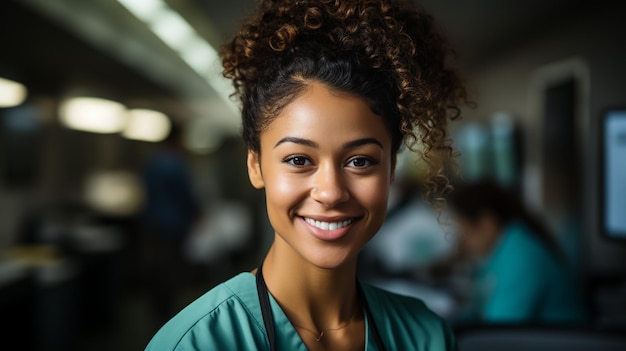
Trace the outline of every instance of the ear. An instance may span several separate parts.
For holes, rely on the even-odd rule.
[[[251,151],[253,150],[248,150],[247,161],[247,166],[249,178],[251,183],[256,189],[260,189],[264,188],[264,183],[260,163],[260,158],[257,152]]]

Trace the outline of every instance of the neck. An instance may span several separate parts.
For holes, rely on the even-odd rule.
[[[330,269],[317,267],[304,260],[292,250],[285,250],[275,241],[268,253],[263,265],[264,276],[268,289],[284,311],[292,323],[319,331],[341,325],[352,319],[359,308],[356,283],[356,259],[341,266]]]

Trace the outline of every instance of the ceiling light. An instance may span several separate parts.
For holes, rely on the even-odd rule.
[[[232,90],[231,82],[221,75],[221,66],[218,54],[215,48],[198,34],[193,26],[182,16],[162,0],[151,0],[147,1],[137,0],[117,0],[135,16],[146,23],[152,32],[164,42],[168,47],[174,51],[201,77],[215,90],[217,94],[233,112],[239,113],[239,109],[230,97]]]
[[[127,111],[127,123],[122,135],[126,138],[136,140],[154,142],[158,142],[164,140],[168,135],[171,129],[171,124],[169,118],[163,113],[156,111],[144,109],[135,109]]]
[[[154,17],[150,23],[150,27],[157,36],[170,47],[178,51],[195,35],[195,31],[183,17],[169,8],[164,8]]]
[[[137,17],[142,20],[146,22],[150,22],[159,11],[167,6],[163,0],[118,0],[118,2],[128,9],[132,13]]]
[[[212,66],[219,59],[218,54],[214,48],[205,41],[197,37],[193,37],[185,47],[181,49],[180,54],[184,61],[198,73],[202,73],[207,74]]]
[[[25,101],[27,94],[27,90],[25,86],[17,82],[8,79],[0,78],[0,108],[7,107],[12,107],[17,106],[21,104]]]
[[[62,124],[71,129],[97,133],[116,133],[120,132],[124,129],[126,122],[126,109],[122,104],[105,99],[89,97],[80,97],[68,99],[61,103],[59,110],[60,119]]]

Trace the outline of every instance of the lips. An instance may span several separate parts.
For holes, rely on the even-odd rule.
[[[336,241],[346,236],[351,231],[353,224],[360,218],[356,217],[344,217],[340,218],[339,217],[333,218],[319,218],[315,219],[310,217],[299,217],[308,229],[308,232],[318,239],[324,241]]]
[[[329,222],[316,220],[311,218],[304,217],[304,220],[309,224],[317,228],[324,230],[335,230],[343,228],[351,224],[354,220],[355,219],[350,219],[339,221]]]

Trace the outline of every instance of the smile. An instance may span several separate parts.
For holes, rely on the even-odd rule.
[[[343,228],[347,226],[353,222],[355,220],[351,219],[337,222],[327,222],[319,221],[305,217],[304,220],[309,224],[323,230],[335,230]]]

